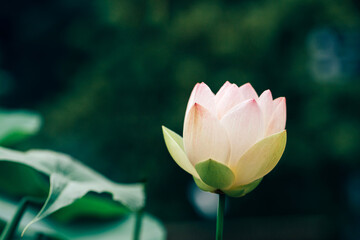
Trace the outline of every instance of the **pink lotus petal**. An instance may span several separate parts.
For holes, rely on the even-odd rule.
[[[225,163],[229,156],[230,150],[230,144],[226,132],[215,115],[210,112],[204,107],[197,103],[195,103],[190,109],[184,123],[184,130],[183,134],[184,146],[185,151],[191,163],[194,165],[202,161],[210,159],[220,162]]]
[[[273,109],[277,109],[276,108],[283,99],[283,97],[279,97],[273,100]]]
[[[274,109],[273,104],[273,100],[272,95],[270,90],[267,90],[263,92],[259,98],[258,102],[261,109],[263,113],[264,119],[264,123],[266,127],[268,125]]]
[[[239,90],[243,97],[243,100],[252,99],[256,99],[257,101],[258,97],[258,96],[255,90],[250,83],[247,83],[239,87]]]
[[[285,129],[286,121],[286,101],[285,97],[281,97],[274,100],[274,102],[273,102],[276,108],[275,108],[271,117],[267,128],[266,135],[267,136],[283,131]]]
[[[221,98],[216,102],[217,115],[220,120],[230,109],[231,109],[235,106],[243,101],[243,97],[236,84],[230,84],[226,89],[223,94]]]
[[[229,162],[229,166],[235,166],[241,157],[245,152],[248,149],[257,141],[262,137],[264,133],[264,129],[263,118],[261,110],[258,104],[255,99],[251,99],[239,104],[235,107],[222,118],[221,123],[224,128],[225,128],[229,138],[231,147],[231,153]]]
[[[197,83],[194,88],[189,99],[186,111],[186,115],[187,115],[191,107],[196,103],[200,104],[206,108],[211,112],[215,112],[215,96],[209,87],[204,83]]]
[[[218,101],[219,103],[219,100],[223,97],[227,90],[232,84],[228,81],[226,81],[216,94],[215,97],[216,104]]]

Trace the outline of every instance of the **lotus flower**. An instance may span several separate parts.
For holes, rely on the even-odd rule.
[[[217,193],[224,193],[233,197],[243,196],[253,190],[259,184],[263,177],[267,174],[276,166],[284,151],[286,143],[286,132],[285,128],[286,118],[286,102],[284,97],[273,99],[270,90],[264,91],[259,97],[249,82],[240,87],[227,81],[215,95],[205,83],[198,83],[193,89],[186,109],[183,132],[183,138],[174,132],[163,126],[163,132],[167,148],[175,162],[184,170],[191,174],[199,188],[205,191]]]

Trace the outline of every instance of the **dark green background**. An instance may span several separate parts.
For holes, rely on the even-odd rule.
[[[19,149],[47,148],[67,153],[79,159],[115,181],[124,182],[148,180],[148,210],[164,221],[169,231],[169,239],[207,239],[214,236],[214,224],[199,217],[190,204],[187,195],[191,177],[179,168],[169,156],[162,138],[161,124],[181,134],[185,109],[190,92],[196,83],[204,81],[216,92],[226,80],[240,85],[249,81],[259,93],[270,88],[275,97],[286,96],[288,116],[287,124],[288,142],[284,156],[274,171],[268,175],[254,192],[243,198],[230,200],[225,231],[225,239],[275,239],[359,239],[360,211],[360,129],[359,125],[360,107],[360,6],[356,0],[242,0],[179,1],[173,0],[40,0],[36,1],[20,0],[0,3],[0,105],[9,109],[28,109],[37,111],[44,117],[44,124],[40,134],[15,147]],[[336,54],[342,62],[341,66],[345,73],[319,80],[311,71],[314,50],[309,42],[313,33],[321,29],[329,30],[337,41]],[[325,38],[318,46],[326,49],[329,41]]]

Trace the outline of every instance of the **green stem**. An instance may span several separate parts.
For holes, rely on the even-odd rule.
[[[26,209],[29,202],[27,198],[23,198],[18,205],[17,211],[16,211],[14,216],[13,216],[12,220],[9,221],[5,227],[0,237],[0,240],[9,240],[14,238],[15,232],[20,221]]]
[[[23,198],[22,198],[18,205],[18,207],[13,217],[6,225],[0,237],[0,240],[9,240],[14,239],[14,236],[21,219],[25,212],[28,205],[34,203],[38,203],[42,202],[41,200],[29,197],[25,197]]]
[[[136,216],[134,230],[133,240],[140,240],[141,235],[141,231],[143,218],[144,212],[145,212],[146,202],[145,202],[143,207],[139,210],[136,212]],[[146,178],[141,181],[144,185],[144,193],[146,197],[147,189],[147,182]]]
[[[223,229],[224,215],[225,203],[226,195],[222,193],[220,193],[219,196],[218,208],[217,213],[216,233],[216,240],[222,240],[223,238]]]
[[[144,209],[139,210],[136,214],[135,226],[134,231],[134,240],[140,240],[141,229],[142,225],[142,221]]]

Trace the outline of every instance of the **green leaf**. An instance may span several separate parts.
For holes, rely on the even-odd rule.
[[[241,186],[236,187],[229,190],[223,190],[224,193],[231,197],[242,197],[254,190],[260,183],[262,180],[262,178],[256,180],[249,184]]]
[[[40,233],[50,237],[63,240],[97,240],[132,239],[134,231],[135,217],[135,212],[123,218],[110,221],[100,221],[89,223],[80,223],[80,222],[69,224],[60,224],[57,222],[44,219],[35,223],[30,230],[26,232],[25,236],[34,238]],[[145,214],[143,219],[141,236],[140,240],[166,240],[166,231],[160,222],[155,218],[149,214]],[[17,207],[15,203],[9,200],[0,197],[0,219],[5,221],[9,221],[14,212]],[[28,211],[23,220],[22,223],[27,222],[35,217],[35,213]],[[24,227],[23,223],[20,227]],[[0,226],[2,221],[0,220]]]
[[[65,239],[78,240],[100,240],[129,239],[129,240],[133,238],[135,222],[135,218],[136,214],[130,214],[127,218],[111,223],[99,224],[90,228],[79,228],[75,226],[63,228],[60,227],[56,228],[56,234],[60,237]],[[159,221],[155,218],[148,214],[144,214],[142,221],[143,221],[142,226],[140,237],[141,240],[165,240],[166,238],[165,230]]]
[[[0,145],[10,145],[18,142],[22,140],[27,137],[31,136],[38,132],[41,125],[41,117],[37,114],[31,112],[23,111],[7,111],[1,110],[0,113]]]
[[[127,207],[114,201],[109,197],[93,193],[88,193],[83,197],[75,201],[70,205],[67,206],[52,214],[52,218],[64,223],[71,222],[75,220],[84,218],[89,219],[97,219],[106,220],[113,219],[130,214],[131,212]]]
[[[16,163],[30,167],[50,177],[50,189],[45,203],[37,216],[27,225],[26,229],[32,224],[67,206],[71,205],[77,200],[82,198],[90,192],[99,193],[108,193],[112,195],[112,199],[126,207],[131,211],[136,211],[140,209],[144,206],[145,199],[144,192],[144,184],[118,184],[107,179],[98,173],[77,161],[66,155],[50,151],[37,150],[30,151],[25,153],[4,148],[0,148],[0,161]]]
[[[2,232],[5,227],[6,223],[6,222],[0,219],[0,234]]]
[[[222,189],[227,187],[231,185],[234,181],[235,177],[232,171],[228,167],[223,164],[218,162],[211,159],[207,160],[199,163],[195,165],[195,168],[199,175],[202,181],[206,184],[217,189]]]
[[[46,199],[49,189],[49,178],[44,174],[40,173],[35,169],[26,165],[13,162],[5,161],[0,161],[0,192],[5,193],[9,196],[13,197],[20,198],[24,196],[29,196],[33,197]]]

